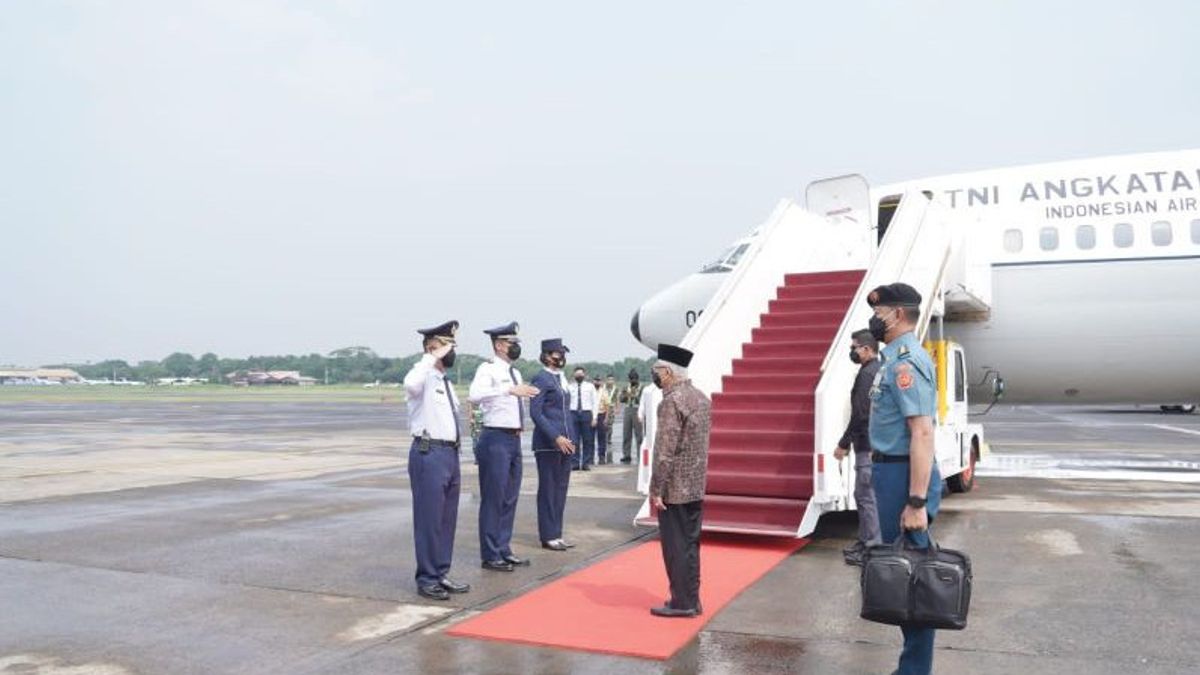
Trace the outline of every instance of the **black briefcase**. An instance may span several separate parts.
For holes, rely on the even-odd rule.
[[[866,549],[861,570],[862,618],[881,623],[914,627],[960,630],[966,627],[972,587],[972,574],[969,556],[962,552],[938,547],[931,535],[929,549],[916,549],[905,546],[906,537],[900,535],[894,544],[872,545]]]

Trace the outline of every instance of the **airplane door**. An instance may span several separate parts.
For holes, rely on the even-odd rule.
[[[805,194],[806,207],[809,212],[821,215],[845,223],[849,226],[861,228],[865,232],[871,228],[869,185],[863,175],[851,174],[812,182],[807,186]]]

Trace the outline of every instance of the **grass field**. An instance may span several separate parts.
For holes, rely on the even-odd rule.
[[[404,401],[404,392],[398,388],[365,388],[361,385],[340,385],[300,387],[235,387],[223,385],[174,386],[113,386],[109,385],[73,386],[0,386],[0,404],[24,402],[68,403],[83,402],[151,402],[155,401],[188,403],[207,402],[351,402],[372,403],[389,402],[400,403]],[[466,396],[465,387],[458,387],[458,393],[463,400]]]

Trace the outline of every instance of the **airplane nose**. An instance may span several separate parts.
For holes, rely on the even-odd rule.
[[[641,341],[639,322],[640,314],[640,308],[633,316],[631,321],[630,328],[631,332],[637,341]]]

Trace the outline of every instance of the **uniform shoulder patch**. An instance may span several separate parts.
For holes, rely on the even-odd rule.
[[[902,370],[898,370],[896,380],[897,387],[902,390],[910,389],[913,386],[914,380],[912,372],[907,369]]]

